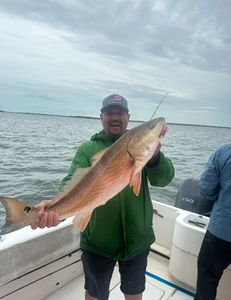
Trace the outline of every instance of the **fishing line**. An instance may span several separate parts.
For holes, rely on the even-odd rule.
[[[153,119],[154,116],[160,105],[164,100],[167,96],[168,94],[168,92],[166,92],[166,93],[162,98],[156,108],[152,115],[153,116],[149,119]]]

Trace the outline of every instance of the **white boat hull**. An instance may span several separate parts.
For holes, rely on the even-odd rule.
[[[6,235],[0,243],[1,266],[0,271],[0,300],[7,300],[21,299],[26,300],[38,300],[42,299],[57,300],[84,299],[84,280],[81,259],[81,252],[79,248],[79,232],[72,226],[72,219],[68,219],[55,228],[42,230],[38,229],[34,231],[27,227],[13,233]],[[153,202],[153,206],[158,214],[154,214],[154,228],[156,235],[156,242],[152,245],[148,261],[146,290],[144,294],[144,300],[154,299],[183,300],[193,299],[193,292],[195,292],[196,274],[197,270],[196,263],[199,250],[206,228],[199,228],[192,224],[185,223],[186,219],[191,215],[198,217],[198,215],[167,205],[157,202]],[[219,286],[217,300],[230,300],[231,288],[231,271],[229,267],[225,272]],[[118,269],[116,267],[111,283],[110,300],[124,299],[119,287],[120,281]],[[202,217],[203,222],[208,223],[208,218]]]

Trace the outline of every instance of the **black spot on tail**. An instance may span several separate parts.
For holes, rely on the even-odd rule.
[[[24,208],[24,212],[25,210],[28,214],[30,212],[31,208],[32,207],[27,206]]]

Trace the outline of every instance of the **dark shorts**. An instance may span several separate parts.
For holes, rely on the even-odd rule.
[[[96,298],[100,300],[107,300],[109,296],[109,287],[112,275],[115,265],[117,261],[111,260],[105,257],[89,252],[83,251],[82,256],[82,260],[85,276],[85,289],[91,296]],[[147,265],[147,257],[150,250],[145,250],[145,251],[134,257],[129,260],[123,261],[118,261],[120,275],[121,277],[121,284],[120,288],[123,293],[129,295],[135,295],[139,294],[143,292],[145,288],[145,273]]]

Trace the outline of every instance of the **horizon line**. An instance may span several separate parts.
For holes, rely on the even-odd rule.
[[[26,112],[8,111],[0,110],[0,112],[22,114],[42,115],[48,116],[65,117],[77,118],[94,119],[100,119],[100,117],[89,116],[77,115],[62,115],[47,113],[42,113]],[[175,125],[190,126],[208,127],[220,128],[224,128],[231,129],[231,127],[226,126],[210,125],[199,124],[183,123],[167,122],[167,124]],[[147,121],[141,120],[130,120],[130,122],[137,122],[142,123]]]

